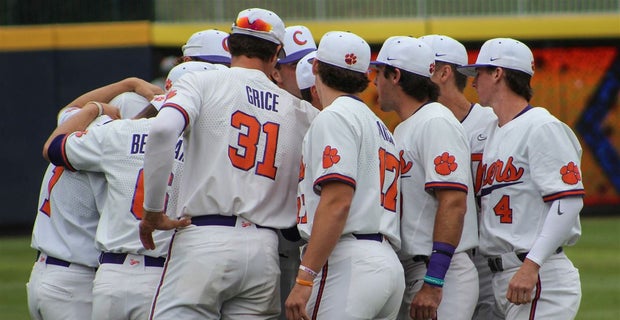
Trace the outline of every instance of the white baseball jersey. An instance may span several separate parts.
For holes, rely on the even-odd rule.
[[[303,239],[310,239],[315,214],[320,198],[321,184],[330,181],[337,181],[351,185],[356,189],[342,235],[382,233],[397,250],[400,246],[399,215],[400,205],[398,196],[400,163],[392,135],[382,121],[360,100],[351,96],[344,96],[338,98],[327,108],[320,113],[310,127],[303,141],[303,152],[298,189],[298,228]]]
[[[578,141],[571,129],[553,116],[545,108],[531,108],[501,127],[495,125],[489,136],[484,152],[482,170],[483,170],[481,194],[482,216],[480,230],[480,249],[483,254],[488,256],[511,252],[528,252],[540,233],[553,200],[569,196],[584,196],[584,191],[579,168],[582,150]],[[565,245],[573,245],[579,237],[581,227],[577,218],[571,232],[565,235]]]
[[[474,195],[478,194],[482,182],[481,177],[482,172],[479,172],[479,168],[482,164],[482,157],[485,144],[488,138],[489,132],[496,123],[497,117],[491,107],[484,107],[476,103],[471,105],[472,106],[468,115],[461,122],[469,139],[470,144],[472,173],[474,189]]]
[[[138,120],[116,120],[102,126],[92,128],[84,132],[78,132],[67,136],[62,145],[66,167],[71,170],[79,170],[103,173],[108,183],[108,197],[102,211],[96,235],[96,244],[101,251],[110,252],[140,254],[155,257],[166,256],[168,244],[173,231],[154,231],[153,236],[157,248],[153,250],[146,250],[142,245],[139,238],[138,226],[141,219],[144,193],[143,178],[143,171],[144,149],[152,119],[142,119]],[[175,164],[169,179],[168,213],[174,212],[176,204],[178,185],[182,171],[183,151],[183,143],[180,139],[176,145],[175,156]]]
[[[482,181],[482,171],[478,169],[482,166],[483,149],[488,138],[489,133],[496,124],[497,117],[491,107],[484,107],[476,103],[472,105],[469,114],[461,122],[468,136],[470,143],[472,173],[474,189],[474,195],[478,197]],[[495,305],[495,300],[491,283],[492,274],[486,258],[478,252],[472,258],[478,274],[479,294],[475,311],[472,319],[477,320],[491,320],[500,319],[499,312]],[[476,201],[477,207],[478,219],[480,219],[480,213],[479,202]],[[469,297],[473,292],[468,292]]]
[[[418,255],[430,256],[432,250],[433,232],[438,203],[433,193],[434,189],[444,189],[459,190],[467,193],[467,211],[460,241],[456,253],[473,248],[478,245],[477,218],[474,199],[470,166],[470,151],[469,142],[463,127],[448,108],[436,102],[424,105],[411,116],[396,127],[394,135],[398,149],[403,151],[401,158],[404,168],[401,172],[402,217],[401,224],[402,247],[399,253],[401,260]]]
[[[295,194],[299,161],[301,157],[301,141],[310,123],[318,111],[310,104],[294,97],[268,80],[262,71],[236,67],[229,69],[187,74],[176,82],[167,96],[164,108],[173,107],[183,114],[186,120],[185,139],[187,153],[184,170],[187,178],[181,181],[178,215],[198,216],[212,214],[239,216],[261,226],[279,228],[289,228],[295,224]]]
[[[75,172],[49,164],[43,178],[39,196],[38,211],[32,233],[31,247],[55,258],[91,267],[97,267],[99,252],[95,246],[95,234],[99,218],[98,204],[101,208],[105,199],[105,179],[103,175],[96,173]],[[58,121],[59,125],[80,110],[79,108],[64,108],[58,115]],[[101,123],[98,118],[96,124]]]

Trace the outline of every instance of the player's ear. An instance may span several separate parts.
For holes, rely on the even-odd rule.
[[[394,84],[398,84],[400,80],[402,73],[401,75],[401,70],[398,68],[394,68],[394,72],[390,73],[392,80],[392,81]]]

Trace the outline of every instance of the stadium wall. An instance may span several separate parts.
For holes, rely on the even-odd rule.
[[[39,189],[46,164],[40,154],[41,146],[55,125],[57,111],[83,92],[131,76],[151,79],[157,76],[159,59],[169,54],[180,55],[180,47],[193,32],[209,28],[229,30],[231,24],[213,23],[159,23],[138,21],[115,23],[65,24],[10,27],[0,27],[0,68],[3,72],[0,88],[6,94],[0,107],[5,115],[0,128],[5,145],[0,164],[7,169],[7,182],[0,187],[1,200],[5,207],[0,213],[0,226],[4,229],[16,227],[30,227],[36,214]],[[536,62],[536,75],[533,81],[535,93],[532,104],[545,107],[575,130],[584,148],[582,171],[587,193],[586,202],[590,211],[596,212],[599,207],[606,212],[620,213],[620,143],[618,97],[620,78],[620,14],[447,18],[332,21],[287,21],[288,25],[302,24],[308,26],[318,41],[321,35],[330,30],[347,30],[357,33],[371,43],[375,54],[386,37],[399,34],[416,36],[435,33],[449,35],[463,42],[470,52],[470,61],[475,60],[478,49],[484,40],[495,37],[512,37],[522,40],[533,49]],[[364,94],[365,101],[393,128],[398,121],[393,114],[384,114],[377,107],[373,85]],[[476,94],[469,86],[465,94],[475,102]]]

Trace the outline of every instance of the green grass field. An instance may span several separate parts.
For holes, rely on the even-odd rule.
[[[585,320],[615,320],[620,319],[620,218],[582,218],[583,234],[577,245],[566,249],[568,255],[580,270],[583,296],[579,313],[576,319]],[[25,283],[27,282],[35,256],[34,252],[29,246],[30,236],[25,236],[0,238],[0,319],[15,320],[29,319],[27,308]]]

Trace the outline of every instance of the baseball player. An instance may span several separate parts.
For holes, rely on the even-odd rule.
[[[278,60],[274,71],[271,76],[275,83],[280,87],[297,97],[302,98],[298,84],[296,80],[296,72],[297,62],[309,52],[316,51],[317,47],[311,32],[307,27],[300,25],[295,26],[290,26],[285,29],[285,34],[283,46],[285,57]]]
[[[298,226],[301,236],[308,241],[293,289],[286,302],[286,319],[395,319],[404,289],[403,269],[394,250],[400,247],[399,224],[399,202],[398,195],[400,164],[392,135],[384,124],[357,96],[368,86],[367,70],[370,62],[370,47],[363,39],[352,33],[335,31],[326,33],[321,39],[313,66],[317,79],[316,83],[323,109],[313,122],[304,139],[298,189]]]
[[[584,191],[580,173],[581,147],[572,130],[543,108],[530,106],[529,102],[532,96],[530,81],[534,73],[534,61],[532,51],[522,42],[507,38],[496,38],[484,42],[475,64],[459,67],[458,71],[475,76],[473,84],[482,104],[491,106],[498,118],[489,134],[484,150],[482,166],[480,245],[480,252],[488,258],[489,267],[494,272],[492,282],[495,299],[505,319],[573,319],[578,311],[581,297],[579,272],[563,252],[563,246],[575,244],[580,235],[579,213],[582,207]]]
[[[102,210],[95,237],[97,247],[101,252],[99,259],[100,265],[95,276],[93,290],[93,319],[144,319],[148,316],[150,304],[158,284],[165,260],[167,246],[172,232],[159,231],[154,237],[159,245],[156,250],[145,250],[140,243],[138,233],[138,225],[142,215],[141,205],[143,197],[143,172],[144,146],[152,119],[127,120],[118,120],[81,132],[97,114],[83,109],[84,116],[77,114],[56,129],[47,142],[44,151],[52,163],[69,171],[78,170],[103,173],[107,182],[107,198]],[[182,140],[177,145],[174,169],[169,174],[169,196],[167,204],[174,211],[183,158]],[[133,92],[131,97],[119,96],[110,103],[119,105],[121,109],[132,108],[134,115],[148,105],[149,101]]]
[[[199,61],[229,66],[231,62],[231,57],[227,43],[228,33],[223,31],[212,29],[207,29],[195,33],[191,35],[186,44],[182,46],[182,53],[183,51],[182,61]]]
[[[315,83],[315,76],[312,71],[313,60],[316,56],[316,51],[312,51],[299,60],[297,64],[296,73],[296,77],[297,83],[299,87],[302,99],[309,102],[316,108],[320,110],[322,109]]]
[[[42,181],[37,214],[33,229],[31,245],[38,253],[27,286],[29,312],[32,319],[89,319],[92,312],[92,284],[98,264],[99,253],[94,244],[95,233],[99,217],[99,211],[105,199],[105,180],[102,175],[71,171],[49,164]],[[59,112],[57,124],[61,124],[74,115],[84,106],[88,104],[87,108],[96,108],[96,106],[87,102],[92,100],[108,101],[118,93],[128,90],[135,90],[151,96],[162,90],[137,78],[128,78],[121,81],[91,91],[77,98]],[[118,109],[104,107],[106,121],[119,116]]]
[[[471,166],[474,185],[474,195],[480,190],[481,181],[478,169],[481,163],[484,146],[492,123],[497,119],[491,107],[483,107],[476,103],[469,102],[462,92],[467,84],[467,76],[457,71],[457,67],[468,64],[468,56],[465,47],[453,38],[443,35],[427,35],[419,38],[426,43],[433,49],[435,56],[435,68],[431,80],[440,87],[440,93],[437,101],[450,109],[463,126],[468,136],[471,154]],[[472,259],[478,272],[479,294],[474,313],[473,319],[487,320],[502,319],[496,307],[491,284],[491,271],[488,266],[486,258],[472,250]],[[470,292],[459,292],[458,294],[464,300],[477,298]],[[467,305],[471,306],[471,300]]]
[[[380,107],[385,111],[395,111],[403,121],[395,128],[394,136],[397,146],[401,151],[402,214],[401,227],[402,247],[398,255],[405,270],[406,288],[398,319],[470,319],[474,309],[478,288],[477,272],[467,252],[477,245],[477,233],[475,203],[473,198],[469,143],[464,129],[449,109],[436,101],[439,91],[437,86],[430,79],[435,67],[434,51],[423,41],[410,37],[391,37],[385,41],[376,59],[377,73],[375,79]],[[462,297],[466,293],[473,298]]]
[[[184,174],[179,195],[177,217],[191,217],[191,226],[177,230],[171,244],[166,267],[158,293],[153,302],[152,319],[192,319],[199,318],[220,319],[274,319],[280,314],[278,244],[277,229],[291,228],[295,223],[295,187],[297,183],[302,138],[317,111],[310,104],[296,98],[277,86],[269,79],[284,38],[284,23],[274,12],[258,8],[242,10],[233,25],[228,44],[232,56],[231,69],[189,74],[182,77],[173,86],[162,109],[151,127],[146,147],[144,218],[140,225],[140,235],[145,248],[157,248],[151,237],[152,230],[177,228],[189,219],[169,220],[162,212],[165,202],[165,187],[169,178],[162,172],[169,170],[174,160],[172,156],[177,135],[182,134],[186,142]]]

